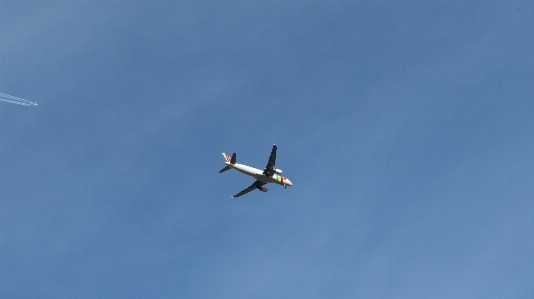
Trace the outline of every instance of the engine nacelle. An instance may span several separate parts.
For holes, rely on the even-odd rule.
[[[282,174],[282,170],[278,169],[273,170],[276,172],[274,173],[281,174]]]
[[[268,188],[264,187],[260,187],[260,189],[259,187],[260,191],[264,192],[268,192]]]

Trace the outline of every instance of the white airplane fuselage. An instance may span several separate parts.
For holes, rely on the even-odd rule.
[[[271,177],[264,175],[262,170],[256,168],[241,164],[237,163],[233,164],[229,162],[224,162],[227,166],[236,170],[244,174],[252,177],[260,181],[267,183],[274,183],[285,187],[293,185],[290,180],[276,173]]]

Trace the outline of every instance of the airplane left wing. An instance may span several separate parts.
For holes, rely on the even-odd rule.
[[[267,183],[256,180],[254,183],[247,188],[243,190],[237,194],[233,196],[232,197],[232,198],[236,198],[252,191],[256,189],[260,189],[260,188]]]

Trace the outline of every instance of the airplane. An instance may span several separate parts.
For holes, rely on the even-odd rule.
[[[236,163],[236,153],[233,153],[232,157],[229,157],[226,153],[222,153],[226,161],[226,166],[218,172],[221,173],[230,169],[234,169],[242,173],[251,176],[257,180],[245,189],[231,197],[236,198],[257,189],[263,192],[267,192],[269,190],[263,186],[269,183],[273,183],[284,186],[286,188],[289,186],[293,186],[292,182],[288,179],[282,176],[282,170],[275,168],[276,153],[277,147],[274,144],[266,167],[262,172],[262,170],[245,165]]]

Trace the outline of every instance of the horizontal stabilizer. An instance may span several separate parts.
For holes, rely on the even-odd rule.
[[[230,169],[232,169],[228,166],[225,167],[218,172],[221,173],[226,171]]]

